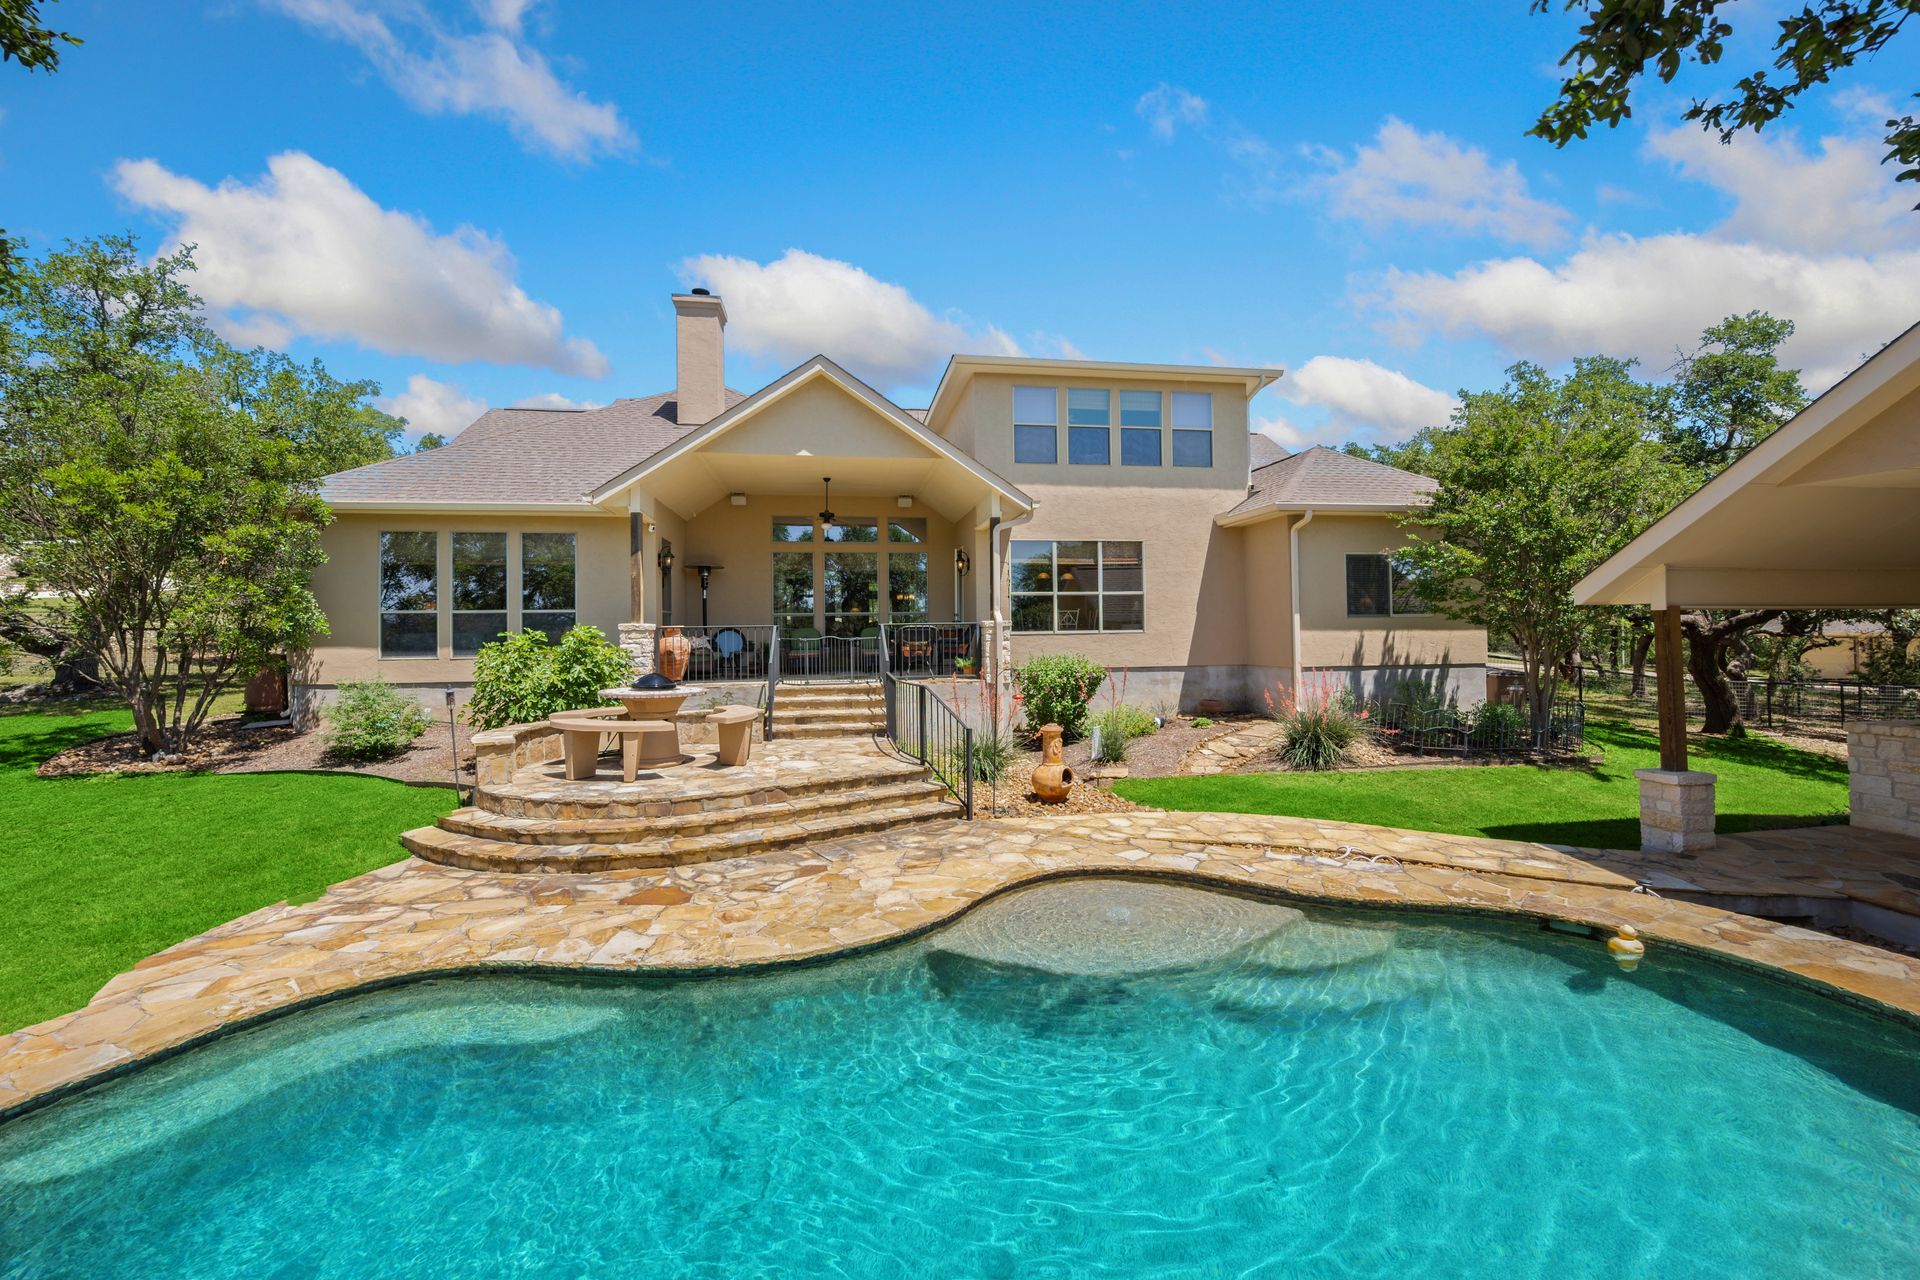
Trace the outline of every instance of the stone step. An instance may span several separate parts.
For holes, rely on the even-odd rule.
[[[855,789],[835,790],[762,805],[655,817],[626,817],[574,819],[516,817],[474,808],[457,809],[440,820],[439,826],[460,835],[506,842],[543,845],[602,844],[650,842],[764,826],[775,823],[798,823],[829,815],[852,814],[896,807],[945,796],[944,785],[930,780],[916,779]]]
[[[787,708],[869,707],[878,709],[884,706],[884,699],[879,695],[837,693],[820,695],[796,693],[783,689],[776,694],[774,705],[776,713]]]
[[[922,823],[960,818],[960,810],[952,800],[941,798],[864,811],[663,840],[605,844],[585,843],[566,845],[528,844],[475,837],[433,826],[405,832],[400,841],[409,852],[428,861],[475,870],[510,872],[588,872],[652,868],[750,856],[781,847],[820,843]]]
[[[799,739],[818,739],[871,736],[883,730],[884,722],[880,720],[866,719],[846,719],[793,724],[775,723],[775,738],[784,740]]]
[[[862,708],[812,708],[776,711],[773,722],[776,730],[783,727],[842,722],[855,722],[877,726],[883,725],[885,718],[883,713]]]
[[[473,806],[495,814],[519,818],[576,820],[661,817],[756,807],[829,793],[928,779],[929,771],[919,763],[875,752],[862,752],[857,759],[813,770],[782,766],[770,774],[765,766],[748,765],[737,781],[727,776],[730,771],[696,771],[677,778],[668,770],[668,780],[680,784],[664,790],[660,779],[629,784],[620,782],[617,762],[601,760],[602,777],[590,782],[570,782],[554,777],[531,782],[522,777],[507,783],[479,788]]]

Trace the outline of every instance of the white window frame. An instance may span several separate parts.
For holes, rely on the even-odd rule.
[[[1012,457],[1016,465],[1060,465],[1061,459],[1060,447],[1061,401],[1060,389],[1056,386],[1048,387],[1015,385],[1012,390]],[[1020,442],[1022,429],[1031,430],[1045,429],[1051,433],[1053,444],[1052,457],[1047,460],[1027,460],[1020,457]],[[1043,392],[1050,397],[1052,405],[1051,420],[1045,423],[1023,421],[1019,409],[1021,391]]]

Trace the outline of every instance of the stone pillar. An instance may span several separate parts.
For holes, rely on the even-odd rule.
[[[1640,787],[1640,825],[1643,850],[1654,852],[1690,852],[1710,848],[1716,843],[1714,792],[1715,775],[1706,772],[1643,769],[1634,771]]]
[[[1855,827],[1920,837],[1920,720],[1853,721],[1847,725],[1850,823]]]
[[[643,675],[655,671],[657,654],[655,624],[640,622],[626,622],[618,625],[618,644],[631,656],[635,675]]]

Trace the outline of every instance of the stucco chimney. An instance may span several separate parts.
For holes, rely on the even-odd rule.
[[[725,409],[724,328],[727,316],[721,299],[698,287],[687,293],[672,296],[676,312],[678,423],[683,426],[702,424],[718,416]]]

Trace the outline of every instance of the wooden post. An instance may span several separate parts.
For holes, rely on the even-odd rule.
[[[1681,609],[1670,607],[1655,611],[1654,619],[1658,717],[1661,770],[1683,773],[1687,768],[1687,734],[1685,700],[1685,671],[1682,653]]]
[[[644,548],[645,516],[639,512],[630,512],[630,622],[638,623],[643,621],[645,569]]]

